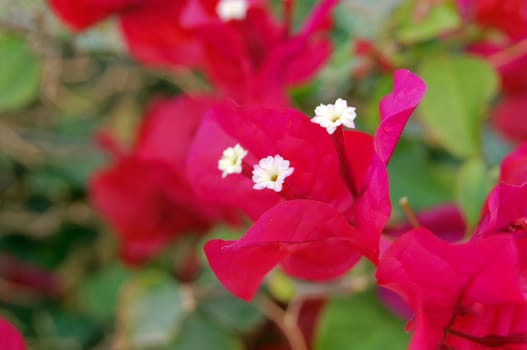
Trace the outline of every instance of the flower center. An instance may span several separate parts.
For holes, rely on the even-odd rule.
[[[348,105],[346,100],[338,98],[334,104],[326,104],[328,105],[321,104],[315,108],[315,116],[311,120],[312,122],[321,125],[330,134],[334,133],[337,127],[342,125],[351,128],[355,128],[354,119],[355,121],[356,115],[355,108]]]
[[[243,20],[246,16],[248,8],[248,4],[247,0],[220,0],[216,8],[216,11],[221,20],[225,21],[236,20]]]
[[[253,188],[259,190],[266,189],[270,189],[276,192],[281,192],[286,178],[294,172],[294,168],[290,167],[290,162],[279,155],[269,156],[260,160],[259,163],[254,166],[252,173],[252,179],[254,183]]]
[[[234,145],[236,146],[226,148],[223,152],[222,158],[218,162],[218,167],[221,172],[222,170],[222,177],[224,178],[229,175],[234,174],[238,174],[242,172],[242,162],[244,158],[248,153],[245,149],[238,144]]]

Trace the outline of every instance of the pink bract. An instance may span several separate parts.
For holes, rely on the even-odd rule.
[[[351,191],[341,174],[340,160],[331,136],[323,128],[311,122],[308,117],[292,109],[241,107],[231,103],[223,104],[210,110],[201,125],[189,153],[189,178],[197,192],[204,199],[242,210],[256,222],[243,238],[237,241],[212,241],[207,244],[207,256],[214,271],[223,284],[235,294],[245,299],[252,298],[264,275],[279,263],[286,272],[296,277],[311,280],[325,280],[335,278],[348,271],[362,254],[376,264],[379,253],[379,237],[391,213],[386,165],[405,124],[426,88],[420,78],[405,70],[395,72],[394,91],[383,100],[381,111],[382,120],[375,137],[353,130],[343,132],[343,146],[346,150],[346,165],[353,174],[355,192]],[[233,174],[223,179],[217,164],[224,149],[239,144],[249,152],[243,162],[252,167],[261,158],[277,154],[290,161],[296,171],[286,180],[290,195],[285,197],[273,191],[254,191],[251,180],[242,174]],[[333,239],[331,244],[317,233],[318,228],[325,224],[326,217],[340,217],[344,219],[340,232],[325,228]],[[303,241],[311,237],[302,256],[289,248],[298,246],[296,239]],[[305,262],[310,259],[316,262],[316,248],[327,252],[320,255],[320,270]],[[326,261],[334,254],[334,267]],[[299,208],[310,214],[309,219]],[[318,209],[323,215],[316,215]],[[270,222],[279,226],[269,226]],[[341,243],[334,244],[335,239]]]
[[[215,103],[213,99],[206,97],[180,97],[172,100],[160,101],[152,105],[140,130],[138,140],[132,151],[128,153],[118,154],[113,164],[95,174],[90,185],[91,198],[96,208],[105,216],[122,239],[122,254],[126,261],[132,264],[141,263],[155,255],[171,241],[184,233],[202,233],[220,219],[236,220],[234,214],[217,207],[213,207],[198,199],[190,187],[186,178],[186,155],[196,129],[205,110]]]
[[[17,329],[5,320],[0,318],[0,348],[4,350],[25,350],[26,348],[23,338]]]
[[[521,37],[527,34],[527,3],[523,0],[509,0],[505,1],[499,0],[457,0],[458,7],[463,16],[467,19],[472,19],[482,26],[494,28],[499,30],[511,37]]]
[[[131,52],[135,57],[144,63],[157,65],[172,66],[182,65],[194,67],[202,64],[202,49],[194,37],[194,32],[182,23],[188,7],[194,9],[193,3],[199,4],[199,11],[193,9],[192,16],[196,17],[208,17],[207,13],[213,9],[202,5],[202,1],[194,0],[173,1],[169,0],[49,0],[51,6],[64,22],[77,31],[84,30],[100,21],[115,15],[119,20],[124,37]]]
[[[316,281],[323,281],[340,276],[354,265],[360,258],[356,233],[343,216],[337,212],[330,206],[322,202],[307,200],[293,200],[280,203],[266,212],[239,241],[212,240],[206,244],[205,251],[211,267],[225,287],[240,298],[247,300],[252,299],[265,275],[279,263],[286,273],[299,278]]]
[[[523,294],[519,270],[517,246],[511,236],[495,236],[470,242],[462,245],[453,245],[438,239],[431,231],[420,228],[409,232],[390,246],[381,258],[376,276],[378,280],[379,285],[394,291],[404,298],[413,310],[415,315],[408,327],[414,332],[410,346],[411,350],[432,349],[480,350],[491,348],[525,349],[527,342],[527,303]]]
[[[503,182],[516,185],[521,185],[527,182],[527,143],[523,143],[523,144],[519,146],[504,159],[503,160],[500,167],[500,182]]]
[[[175,68],[187,67],[204,69],[207,76],[222,94],[244,104],[277,105],[287,105],[289,100],[285,90],[289,85],[305,82],[315,74],[329,58],[331,47],[329,32],[331,28],[331,12],[339,0],[323,0],[315,8],[298,33],[292,33],[289,14],[285,13],[283,21],[277,21],[264,0],[250,0],[245,19],[222,21],[216,13],[217,0],[183,0],[179,1],[161,0],[94,0],[90,1],[50,0],[51,5],[62,19],[74,29],[82,30],[110,16],[117,16],[131,54],[145,64]]]

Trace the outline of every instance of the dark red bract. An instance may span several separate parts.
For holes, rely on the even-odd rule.
[[[235,219],[231,213],[209,206],[204,202],[196,198],[186,179],[186,153],[199,122],[205,110],[216,102],[209,98],[197,98],[181,97],[172,100],[160,101],[152,105],[141,128],[137,143],[130,153],[117,155],[114,163],[110,167],[95,174],[90,185],[91,198],[96,208],[107,218],[121,238],[123,255],[126,261],[133,264],[140,263],[153,256],[175,238],[186,233],[202,233],[218,220],[223,218]]]
[[[521,37],[527,34],[527,3],[523,0],[509,0],[505,1],[499,0],[457,0],[458,6],[465,17],[471,18],[476,21],[479,25],[497,29],[512,37]]]
[[[100,0],[85,1],[49,0],[55,11],[73,29],[82,30],[107,17],[117,16],[131,54],[145,64],[175,68],[182,67],[201,68],[221,93],[243,104],[288,105],[288,99],[285,89],[292,84],[303,83],[313,76],[329,58],[331,47],[329,32],[331,28],[331,12],[339,0],[322,0],[296,34],[291,31],[291,8],[284,6],[284,20],[278,21],[262,0],[248,0],[248,9],[244,18],[227,20],[220,18],[216,11],[219,0],[183,0],[179,1],[159,0],[122,0],[118,1]]]

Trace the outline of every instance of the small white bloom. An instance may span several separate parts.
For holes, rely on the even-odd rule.
[[[222,172],[222,177],[224,178],[228,175],[242,172],[242,159],[249,153],[245,149],[238,144],[233,147],[226,148],[223,152],[222,158],[218,162],[218,167]]]
[[[245,18],[249,5],[247,0],[220,0],[216,7],[216,11],[218,15],[223,21],[236,20],[241,20]]]
[[[354,121],[356,117],[355,107],[348,106],[346,100],[338,98],[334,104],[326,104],[328,105],[321,104],[315,108],[315,117],[311,119],[311,121],[325,128],[329,134],[333,134],[338,126],[343,125],[349,128],[355,128]]]
[[[258,164],[254,166],[252,179],[254,183],[253,188],[259,190],[267,188],[278,192],[282,191],[282,187],[286,177],[290,176],[294,172],[294,168],[290,167],[290,162],[279,155],[269,156],[260,160]]]

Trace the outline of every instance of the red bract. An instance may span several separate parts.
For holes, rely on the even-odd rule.
[[[518,142],[527,140],[527,90],[523,91],[525,92],[506,95],[503,96],[502,99],[494,109],[493,111],[492,124],[500,133],[508,139]]]
[[[339,0],[323,0],[315,9],[298,33],[291,33],[292,1],[284,1],[284,20],[278,23],[269,9],[264,8],[262,0],[247,0],[247,12],[239,19],[220,18],[217,12],[218,0],[186,0],[180,1],[158,0],[151,1],[139,0],[123,0],[119,1],[99,0],[86,1],[50,0],[57,13],[73,28],[81,30],[104,18],[113,15],[118,16],[124,36],[132,54],[144,63],[167,66],[181,65],[204,68],[211,81],[226,95],[241,103],[252,104],[286,105],[288,101],[285,89],[289,85],[305,82],[314,75],[331,54],[331,42],[328,36],[330,27],[331,11]]]
[[[476,0],[472,1],[462,0],[457,0],[458,5],[463,15],[473,18],[476,22],[482,26],[495,28],[502,31],[512,37],[520,37],[527,34],[527,3],[523,0],[509,0],[505,1],[499,0]]]
[[[490,193],[483,207],[481,218],[474,235],[475,240],[493,236],[509,236],[513,238],[518,248],[519,256],[519,264],[523,274],[527,273],[527,171],[527,151],[525,143],[509,155],[503,161],[501,167],[500,182]]]
[[[323,0],[314,10],[298,33],[291,34],[291,9],[286,6],[294,1],[285,1],[285,20],[281,23],[277,22],[268,10],[262,7],[253,7],[248,10],[246,18],[242,21],[212,22],[201,27],[199,38],[204,44],[206,71],[213,82],[229,96],[233,97],[240,103],[248,104],[287,105],[288,100],[284,90],[289,85],[304,82],[313,76],[327,59],[331,51],[331,42],[328,36],[330,27],[331,11],[339,0]]]
[[[182,22],[187,9],[193,9],[193,3],[197,7],[202,2],[197,0],[183,0],[179,1],[163,0],[49,0],[56,13],[71,27],[76,30],[83,30],[99,21],[111,16],[118,16],[124,37],[132,54],[141,61],[150,64],[159,64],[172,66],[181,65],[194,67],[202,64],[202,54],[200,44],[195,40],[193,30],[185,26]],[[192,11],[192,16],[197,17],[206,16],[208,8],[200,7],[201,11]]]
[[[16,328],[6,321],[0,318],[0,348],[4,350],[25,350],[26,348],[24,341],[22,337]]]
[[[482,350],[491,348],[508,349],[527,349],[527,303],[522,293],[525,286],[521,284],[517,250],[514,240],[509,236],[497,236],[473,241],[460,245],[452,245],[439,239],[431,232],[422,227],[409,232],[393,244],[380,259],[377,277],[379,284],[396,292],[406,300],[416,314],[408,327],[415,332],[409,349],[474,350]]]
[[[506,157],[503,160],[500,167],[500,182],[516,185],[521,185],[527,182],[527,143],[524,143]]]
[[[92,179],[90,188],[92,200],[95,206],[109,221],[122,239],[122,253],[126,261],[133,264],[140,263],[156,254],[170,241],[186,232],[204,232],[218,219],[229,216],[219,209],[214,209],[196,198],[185,176],[185,159],[191,140],[205,110],[215,102],[211,99],[182,97],[176,99],[158,102],[151,107],[146,116],[146,122],[142,125],[137,143],[128,155],[117,151],[115,162],[108,168],[100,171]]]
[[[241,298],[249,301],[256,292],[264,276],[279,263],[288,274],[299,278],[318,281],[331,279],[341,275],[352,267],[361,258],[356,245],[357,233],[344,217],[330,206],[322,202],[306,200],[292,200],[278,204],[266,212],[239,241],[213,240],[207,243],[205,250],[212,269],[225,287]]]
[[[500,183],[493,189],[488,198],[483,209],[481,220],[476,230],[475,237],[480,237],[500,233],[518,233],[522,239],[527,238],[527,184],[519,186],[504,183]]]
[[[485,58],[496,68],[500,76],[502,88],[502,94],[501,99],[491,113],[493,126],[504,136],[513,141],[524,141],[527,137],[527,127],[525,109],[526,105],[525,102],[527,95],[527,55],[520,46],[525,46],[525,37],[521,41],[505,39],[503,43],[478,43],[469,47],[469,51]]]
[[[243,108],[230,104],[224,104],[209,111],[198,132],[189,154],[189,178],[197,191],[205,199],[240,209],[258,221],[240,241],[212,241],[207,244],[206,251],[212,267],[222,282],[235,294],[245,299],[252,297],[265,274],[277,264],[281,264],[285,271],[294,276],[314,280],[326,280],[344,274],[357,260],[360,252],[376,263],[379,251],[379,236],[391,212],[386,166],[404,126],[425,91],[425,85],[418,77],[405,70],[398,70],[395,75],[394,92],[385,97],[381,105],[381,123],[375,137],[356,131],[343,131],[341,126],[333,137],[307,117],[291,109]],[[247,170],[260,159],[278,154],[288,161],[295,170],[286,180],[285,190],[279,193],[269,190],[255,191]],[[244,172],[223,177],[218,168],[218,162],[224,150],[238,144],[248,152],[243,161]],[[320,236],[317,229],[331,217],[350,226],[324,227],[325,236]],[[309,221],[302,212],[311,212]],[[279,226],[269,229],[269,222]],[[328,243],[323,237],[331,238]],[[304,249],[291,249],[300,246]]]
[[[468,47],[469,51],[486,59],[490,64],[494,66],[500,76],[501,81],[502,95],[500,100],[491,112],[493,126],[506,138],[513,141],[521,141],[527,139],[527,127],[525,111],[525,99],[527,96],[527,54],[518,55],[519,50],[515,48],[516,42],[507,40],[503,44],[479,43]]]

